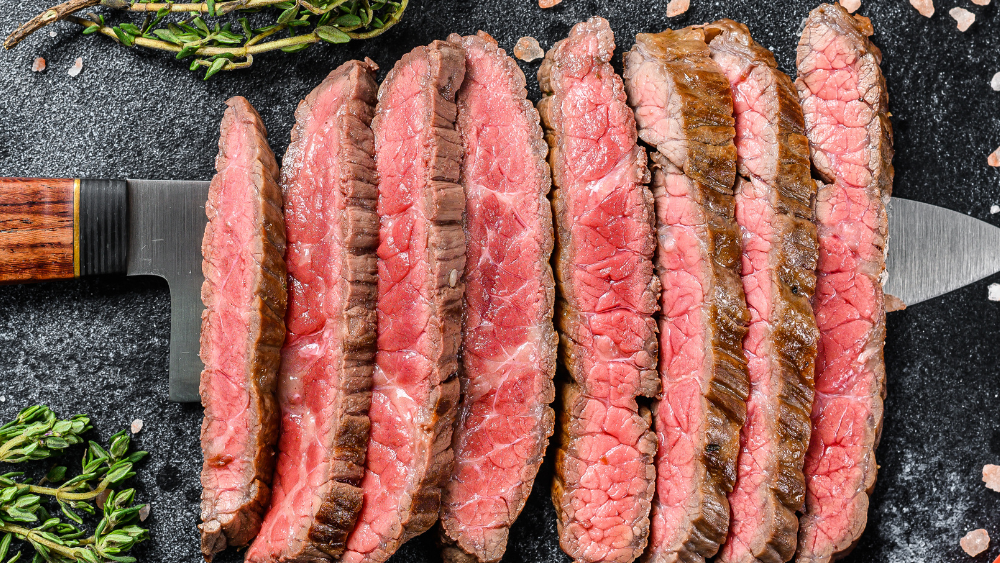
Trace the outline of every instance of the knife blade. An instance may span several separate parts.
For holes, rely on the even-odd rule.
[[[889,206],[889,237],[887,252],[887,278],[884,291],[899,298],[908,306],[939,296],[979,280],[1000,271],[1000,228],[994,226],[959,212],[916,201],[892,197]]]
[[[21,283],[107,274],[150,275],[162,277],[167,281],[171,300],[171,321],[169,355],[169,398],[174,401],[195,402],[199,400],[198,384],[203,367],[199,357],[202,271],[201,243],[207,220],[205,213],[209,181],[184,181],[0,178],[0,283]]]

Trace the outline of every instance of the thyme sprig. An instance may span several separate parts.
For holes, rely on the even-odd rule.
[[[14,538],[28,542],[35,552],[31,563],[102,563],[106,562],[129,563],[137,560],[127,554],[136,544],[148,538],[148,531],[137,524],[143,505],[134,505],[135,489],[113,490],[134,475],[133,465],[148,454],[143,451],[129,452],[131,438],[123,431],[111,437],[108,449],[93,441],[88,441],[83,453],[78,474],[68,478],[69,467],[55,463],[37,483],[27,479],[25,472],[10,472],[0,476],[0,562],[9,563],[19,560],[20,552],[7,559]],[[68,447],[85,442],[80,435],[90,429],[89,417],[78,415],[62,421],[46,406],[34,406],[22,411],[15,420],[0,428],[0,461],[11,463],[46,460],[60,457]],[[92,533],[87,532],[82,514],[101,516]]]
[[[191,3],[151,0],[69,0],[38,15],[7,37],[3,45],[9,50],[36,30],[55,21],[66,20],[82,26],[84,34],[100,33],[127,47],[135,46],[173,52],[178,60],[191,58],[190,70],[204,68],[206,80],[218,72],[252,66],[254,55],[276,50],[293,53],[320,42],[339,44],[376,37],[399,22],[407,6],[409,0],[228,0]],[[144,14],[141,23],[127,22],[111,25],[103,15],[88,14],[82,17],[75,14],[87,8],[100,5],[122,11]],[[273,22],[260,27],[252,25],[248,16],[265,10],[278,13]],[[208,22],[205,18],[230,20]]]

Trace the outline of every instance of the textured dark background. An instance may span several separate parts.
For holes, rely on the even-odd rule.
[[[296,55],[261,55],[251,70],[223,74],[206,83],[168,55],[122,48],[102,36],[82,37],[74,25],[62,22],[35,34],[12,52],[0,52],[0,176],[59,176],[210,179],[224,99],[243,94],[260,110],[278,155],[286,149],[296,103],[346,58],[370,56],[387,69],[407,50],[453,32],[489,31],[509,51],[521,35],[535,35],[546,49],[576,22],[596,13],[610,19],[621,47],[630,48],[635,33],[731,17],[746,23],[760,43],[774,50],[782,69],[792,73],[799,25],[814,2],[693,0],[690,12],[667,22],[664,0],[566,0],[554,9],[542,10],[530,0],[413,0],[402,24],[377,40],[345,47],[318,46]],[[44,401],[64,414],[81,411],[94,414],[102,437],[140,417],[146,423],[136,442],[152,452],[137,478],[141,498],[152,503],[152,540],[137,550],[141,562],[194,562],[199,559],[195,526],[197,517],[200,407],[165,401],[170,301],[165,283],[156,279],[106,278],[0,288],[0,419],[7,420],[24,406]],[[865,533],[849,562],[884,563],[969,561],[957,542],[966,531],[983,527],[1000,540],[1000,494],[984,489],[980,473],[983,463],[1000,463],[1000,304],[988,301],[987,280],[890,316],[887,345],[888,385],[884,431],[878,457],[881,467]],[[990,205],[1000,202],[998,171],[986,166],[986,157],[1000,142],[1000,92],[991,91],[988,80],[1000,69],[1000,20],[996,4],[981,8],[966,0],[938,0],[937,15],[924,19],[904,0],[866,0],[860,12],[871,17],[883,52],[897,145],[895,194],[955,209],[1000,225],[1000,215],[990,216]],[[547,464],[530,502],[514,529],[505,562],[569,561],[558,550],[553,513],[546,494],[551,468]],[[5,35],[56,0],[2,0],[0,34]],[[419,538],[403,548],[394,561],[437,561],[429,539]],[[977,22],[963,34],[946,12],[957,4],[977,13]],[[529,78],[530,96],[537,100],[536,64],[520,63]],[[76,57],[84,57],[84,72],[73,79],[66,72]],[[46,57],[49,69],[39,74],[29,71],[34,56]],[[1000,553],[996,545],[975,561],[990,561]]]

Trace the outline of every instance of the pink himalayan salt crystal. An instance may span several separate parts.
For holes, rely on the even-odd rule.
[[[1000,147],[988,156],[988,164],[993,167],[997,167],[1000,166]]]
[[[539,7],[544,8],[550,8],[560,3],[563,0],[538,0]]]
[[[77,57],[72,67],[68,71],[69,76],[74,77],[78,76],[81,72],[83,67],[83,61],[82,57]]]
[[[995,491],[1000,492],[1000,466],[996,465],[988,464],[983,467],[982,474],[982,478],[988,489]]]
[[[973,4],[979,5],[981,6],[985,6],[990,4],[990,0],[972,0]]]
[[[850,13],[854,13],[859,9],[861,4],[860,0],[840,0],[840,3],[843,8]]]
[[[975,20],[975,14],[963,8],[955,7],[950,10],[949,13],[952,18],[956,20],[958,29],[963,32],[969,28]]]
[[[514,47],[513,52],[515,57],[523,61],[530,62],[538,59],[544,57],[544,51],[540,46],[538,41],[533,37],[521,37]]]
[[[690,6],[690,0],[671,0],[668,4],[666,14],[669,17],[676,17],[686,12]]]
[[[930,18],[935,12],[933,0],[910,0],[910,5],[917,9],[920,14],[926,17]]]
[[[963,550],[969,555],[974,557],[985,551],[989,546],[990,539],[988,533],[985,529],[978,529],[969,532],[960,540],[960,544]]]
[[[39,72],[44,71],[46,67],[46,63],[45,59],[41,57],[38,57],[34,59],[31,70],[34,72]]]

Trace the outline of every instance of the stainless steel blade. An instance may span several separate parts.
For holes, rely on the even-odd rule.
[[[1000,271],[1000,228],[955,211],[906,199],[891,198],[889,213],[889,226],[890,238],[888,244],[886,293],[896,296],[909,306],[956,289]]]
[[[144,180],[128,180],[130,238],[127,265],[127,275],[152,275],[165,278],[169,287],[171,302],[171,324],[169,354],[169,398],[174,401],[199,402],[199,381],[203,365],[198,355],[199,351],[202,305],[200,294],[203,280],[201,244],[207,220],[205,213],[209,182]]]

